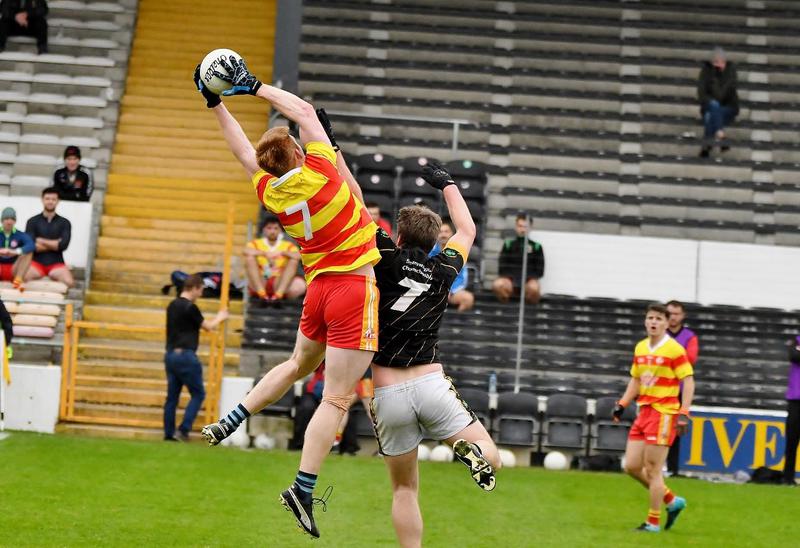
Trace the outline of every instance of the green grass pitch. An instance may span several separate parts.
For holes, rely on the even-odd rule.
[[[278,493],[292,481],[300,455],[283,451],[262,452],[189,444],[109,440],[15,433],[0,443],[0,546],[268,546],[274,548],[288,546],[395,546],[390,517],[391,494],[382,459],[331,456],[323,466],[318,492],[333,483],[334,490],[326,513],[318,512],[317,521],[323,538],[315,541],[303,535],[278,502]],[[669,482],[674,491],[686,497],[689,505],[672,531],[650,536],[630,531],[646,517],[646,492],[623,474],[552,472],[535,468],[502,469],[495,492],[485,493],[475,486],[460,463],[421,463],[421,504],[425,522],[424,546],[494,547],[711,546],[771,547],[797,545],[800,489],[775,486],[713,484],[684,478]]]

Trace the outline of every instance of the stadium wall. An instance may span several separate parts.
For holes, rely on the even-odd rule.
[[[758,306],[800,310],[800,294],[795,290],[797,275],[800,270],[800,248],[676,239],[539,231],[534,231],[530,236],[544,246],[546,259],[546,274],[542,281],[543,292],[574,295],[581,297],[607,297],[621,299],[674,299],[705,304],[722,304],[752,307]]]
[[[10,367],[11,383],[5,386],[4,394],[5,398],[5,428],[12,430],[22,430],[46,433],[54,433],[58,419],[60,396],[61,368],[54,366],[47,367],[32,365],[12,364]]]
[[[89,246],[92,224],[92,204],[88,202],[76,202],[63,200],[58,203],[57,213],[70,221],[72,229],[70,243],[64,254],[67,264],[73,267],[86,268],[89,255]],[[29,218],[42,212],[42,203],[39,197],[8,196],[3,198],[3,207],[11,207],[15,209],[17,216],[16,228],[25,231],[25,226]]]

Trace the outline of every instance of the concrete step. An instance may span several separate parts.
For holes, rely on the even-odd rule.
[[[165,310],[161,308],[142,308],[115,306],[92,304],[84,304],[83,316],[86,321],[115,323],[129,325],[148,325],[163,326],[165,322]],[[243,328],[243,317],[240,315],[232,315],[227,321],[229,331]]]
[[[225,228],[225,222],[220,220],[208,222],[150,218],[124,217],[106,214],[101,217],[101,225],[102,229],[112,226],[134,229],[147,229],[161,231],[165,233],[170,233],[174,231],[190,232],[195,231],[201,234],[217,234],[221,231],[224,232]],[[241,235],[246,234],[246,223],[242,223],[234,226],[234,233]]]
[[[123,133],[137,133],[140,128],[162,128],[169,133],[174,129],[211,131],[216,133],[215,139],[219,139],[220,131],[217,121],[211,116],[182,116],[172,115],[167,111],[153,108],[129,107],[124,107],[120,109],[118,130]],[[252,138],[261,135],[267,128],[269,110],[259,114],[249,113],[242,115],[237,115],[237,120],[247,135]],[[198,102],[198,106],[204,107],[204,103]]]
[[[75,391],[75,401],[79,402],[110,404],[145,406],[163,406],[165,397],[164,390],[102,387],[92,386],[88,387],[77,385]],[[188,402],[190,397],[187,391],[182,391],[179,404],[185,406]]]
[[[187,164],[183,167],[177,167],[168,165],[154,166],[150,166],[140,165],[129,158],[124,162],[114,165],[113,172],[116,173],[142,177],[154,176],[161,177],[174,177],[179,178],[192,177],[199,181],[203,181],[217,178],[226,174],[241,174],[241,180],[246,183],[249,182],[247,174],[241,166],[237,164],[235,169],[220,170],[214,169],[210,170],[194,163]],[[41,170],[36,175],[42,175]]]
[[[117,173],[110,173],[108,180],[108,191],[116,191],[121,188],[150,189],[164,189],[178,191],[191,191],[199,188],[196,180],[192,178],[174,178],[140,177]],[[252,185],[243,184],[241,177],[235,176],[224,179],[204,181],[202,188],[209,191],[236,194],[253,194]]]
[[[95,270],[92,277],[111,281],[118,280],[125,280],[127,275],[131,273],[161,275],[150,278],[159,288],[169,282],[169,276],[173,270],[182,270],[189,273],[220,270],[222,262],[221,254],[212,261],[201,263],[170,261],[166,263],[161,262],[112,259],[101,258],[95,259]]]
[[[223,255],[222,248],[216,252],[198,253],[184,252],[179,245],[175,245],[172,250],[164,249],[148,249],[142,246],[137,246],[132,241],[130,247],[124,244],[120,246],[104,244],[99,245],[97,251],[97,257],[103,259],[112,259],[138,261],[147,263],[156,262],[175,265],[188,263],[195,264],[205,264],[209,265],[222,261]]]
[[[126,88],[126,93],[121,102],[122,106],[126,108],[135,108],[140,107],[151,108],[155,106],[171,116],[175,116],[180,111],[186,111],[185,115],[200,116],[207,114],[200,109],[203,105],[198,94],[190,85],[181,89],[175,88],[166,96],[161,95],[159,89],[143,86],[137,89]],[[269,106],[261,101],[244,101],[236,106],[236,114],[248,114],[264,116],[269,110]],[[149,69],[153,70],[152,59],[145,60]],[[185,72],[185,65],[178,73]],[[162,77],[169,77],[169,74],[162,74]],[[134,70],[133,66],[129,70]]]
[[[103,328],[88,328],[82,330],[86,337],[93,338],[115,339],[121,341],[131,341],[152,342],[164,345],[165,335],[161,333],[139,332],[128,332]],[[225,339],[227,348],[237,349],[241,347],[242,337],[241,333],[233,332],[229,329]],[[211,335],[202,330],[199,338],[200,344],[210,344],[211,339]]]
[[[163,401],[161,407],[154,406],[122,405],[82,402],[75,402],[75,414],[79,416],[88,417],[94,417],[106,419],[116,419],[144,421],[152,423],[156,426],[163,424]],[[177,417],[181,417],[185,408],[181,406],[176,413]],[[198,420],[195,429],[199,431],[202,426],[202,421]]]
[[[79,356],[81,360],[119,360],[153,362],[163,361],[164,355],[164,344],[146,341],[126,344],[122,341],[104,338],[93,338],[85,337],[80,339],[79,348]],[[227,348],[224,362],[226,367],[238,367],[239,355],[238,349]],[[205,363],[208,359],[208,345],[201,345],[197,353],[200,360]]]
[[[117,141],[115,145],[114,154],[124,157],[135,157],[146,158],[150,161],[163,161],[167,160],[189,164],[199,161],[206,163],[211,162],[231,165],[235,162],[238,166],[238,161],[224,144],[220,143],[216,146],[206,146],[202,148],[184,147],[175,143],[164,145],[130,143]]]
[[[200,244],[216,245],[223,236],[224,232],[198,232],[174,230],[169,231],[152,229],[119,227],[115,226],[102,226],[100,234],[104,237],[130,241],[137,240],[141,242],[155,243],[166,245],[172,244],[174,246],[176,242],[192,242]],[[237,255],[247,242],[245,233],[235,233],[233,242],[234,251]],[[254,226],[253,231],[257,230]]]
[[[154,273],[140,272],[122,272],[111,270],[99,270],[95,269],[91,285],[93,289],[95,283],[102,282],[108,282],[127,285],[138,284],[143,287],[151,294],[159,294],[160,289],[165,285],[170,283],[170,278],[169,273],[158,272]]]
[[[224,189],[217,189],[213,184],[205,184],[199,187],[195,182],[195,190],[157,187],[150,186],[116,185],[109,189],[109,194],[121,197],[145,198],[149,201],[154,200],[187,203],[213,204],[217,209],[231,201],[237,206],[247,206],[258,202],[257,195],[252,185],[245,182],[239,182],[237,192],[229,192]]]
[[[76,376],[76,385],[82,387],[120,388],[127,389],[159,390],[163,392],[166,390],[166,379],[163,374],[161,378],[149,378],[121,377],[102,375],[94,375],[84,374],[79,372]]]
[[[96,279],[91,282],[91,289],[99,292],[128,293],[139,295],[145,295],[149,296],[157,293],[161,286],[165,285],[170,280],[162,280],[160,287],[157,283],[142,283],[137,281],[123,282],[108,281]],[[171,296],[175,296],[174,289]]]
[[[165,309],[169,303],[173,300],[174,296],[149,295],[141,295],[118,292],[102,292],[94,289],[87,292],[85,300],[86,305],[122,306],[126,307],[160,309]],[[202,312],[211,314],[216,312],[219,306],[219,300],[211,299],[198,299],[196,303]],[[230,301],[229,306],[230,312],[235,315],[241,315],[243,305],[243,301]]]
[[[78,374],[102,377],[150,379],[165,379],[165,368],[163,360],[157,361],[144,361],[113,359],[84,359],[78,361]]]
[[[196,207],[200,208],[200,204],[192,204],[193,209],[188,209],[179,203],[174,203],[170,206],[165,202],[159,203],[154,207],[148,202],[147,207],[142,206],[141,201],[127,197],[106,196],[105,205],[105,212],[109,215],[124,217],[132,217],[152,219],[211,222],[219,222],[225,219],[227,212],[227,204],[218,204],[216,208],[194,209]],[[235,222],[239,224],[245,224],[249,221],[253,223],[257,218],[259,209],[258,202],[254,199],[252,207],[239,207],[235,212]]]

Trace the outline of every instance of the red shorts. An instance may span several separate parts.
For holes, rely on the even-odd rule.
[[[0,263],[0,281],[13,281],[13,269],[14,263]]]
[[[52,270],[62,268],[66,268],[66,265],[63,263],[56,263],[49,265],[44,265],[36,261],[32,261],[31,268],[35,269],[42,276],[48,276]]]
[[[639,414],[631,427],[629,434],[629,439],[636,441],[645,441],[646,444],[667,446],[671,446],[676,436],[676,427],[678,414],[664,414],[654,409],[649,405],[645,405],[640,408]]]
[[[338,348],[377,351],[378,345],[378,304],[379,294],[374,278],[361,275],[345,274],[322,274],[313,279],[307,290],[300,322],[300,332],[308,338]]]

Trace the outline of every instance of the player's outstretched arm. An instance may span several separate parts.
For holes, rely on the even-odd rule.
[[[436,163],[432,162],[423,168],[423,178],[432,186],[442,191],[448,210],[449,215],[455,227],[456,231],[450,242],[457,245],[466,252],[470,250],[476,236],[476,228],[466,203],[452,177],[443,167]]]
[[[344,179],[353,195],[357,197],[359,201],[363,204],[364,202],[362,190],[357,182],[344,158],[340,148],[337,143],[333,132],[332,125],[324,109],[317,109],[316,114],[333,148],[337,152],[336,160],[337,170]]]
[[[224,91],[222,95],[227,96],[247,94],[257,96],[270,102],[273,107],[289,120],[297,123],[300,129],[300,139],[303,144],[313,141],[329,144],[328,138],[317,117],[313,106],[296,95],[276,87],[263,83],[250,73],[244,60],[231,56],[228,61],[221,59],[219,64],[225,69],[226,74],[214,70],[214,76],[232,84],[231,89]]]
[[[206,102],[207,107],[213,111],[218,121],[230,149],[251,177],[260,169],[256,161],[255,150],[236,119],[230,113],[222,102],[219,96],[204,86],[200,76],[200,65],[197,65],[194,75],[194,83],[196,88],[202,95]]]
[[[238,122],[234,117],[227,109],[224,104],[221,103],[212,109],[218,121],[223,133],[225,139],[230,149],[251,177],[261,169],[257,163],[255,150]]]

